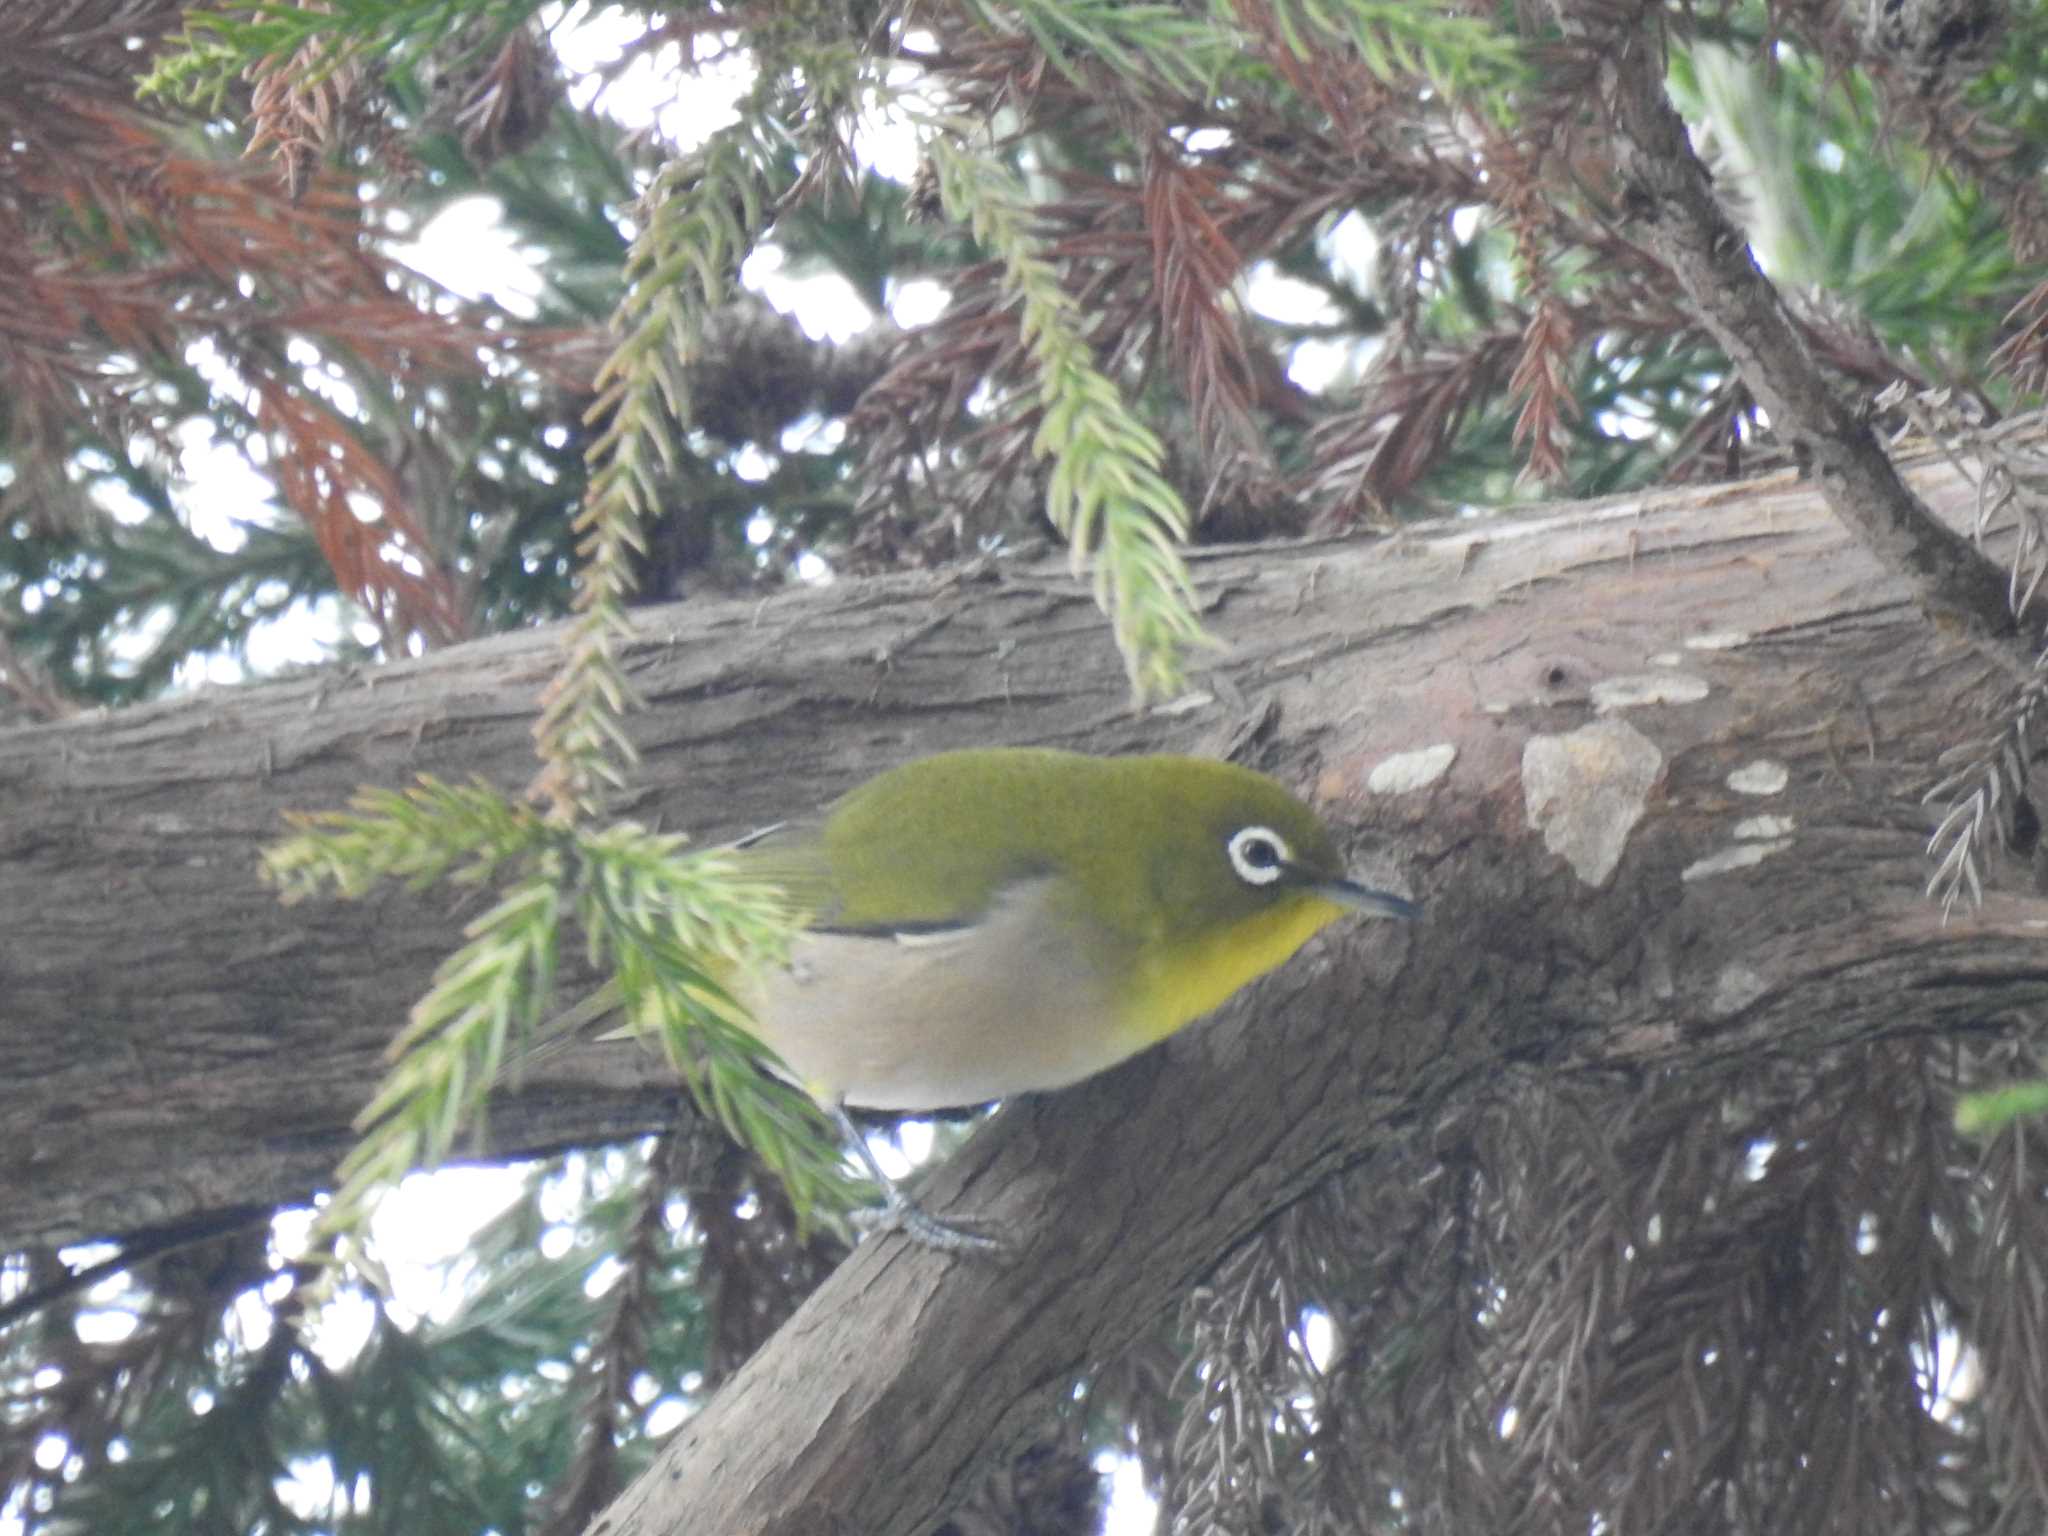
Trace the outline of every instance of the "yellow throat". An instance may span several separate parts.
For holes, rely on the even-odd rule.
[[[1160,937],[1145,946],[1122,1006],[1121,1029],[1134,1040],[1133,1051],[1154,1044],[1215,1009],[1245,985],[1282,965],[1321,929],[1346,912],[1343,906],[1306,894],[1298,900],[1278,905],[1242,918],[1223,931],[1177,941]]]

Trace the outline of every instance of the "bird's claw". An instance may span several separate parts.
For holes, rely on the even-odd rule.
[[[996,1238],[962,1229],[976,1223],[976,1218],[956,1218],[960,1226],[940,1221],[891,1186],[888,1191],[889,1198],[882,1207],[853,1211],[851,1218],[855,1226],[868,1233],[897,1231],[921,1246],[948,1253],[993,1253],[1002,1247]]]

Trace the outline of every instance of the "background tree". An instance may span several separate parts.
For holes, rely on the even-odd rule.
[[[295,614],[365,664],[572,612],[568,656],[543,709],[537,812],[485,791],[427,789],[299,845],[287,884],[482,862],[511,889],[465,952],[509,978],[555,934],[548,894],[575,868],[674,893],[649,841],[609,834],[630,602],[778,583],[821,561],[842,576],[996,554],[1049,536],[1090,554],[1130,685],[1174,715],[1195,629],[1180,541],[1388,531],[1417,513],[1716,478],[1795,456],[1845,523],[1985,675],[1941,673],[1987,719],[1951,718],[1952,764],[1885,742],[1939,797],[1939,896],[1980,888],[1993,842],[2030,848],[2031,652],[2014,634],[2042,564],[2033,460],[2001,421],[2041,386],[2040,13],[2021,7],[1565,7],[1548,20],[1472,9],[1023,5],[858,12],[649,9],[617,60],[570,81],[540,7],[352,3],[263,13],[131,3],[11,5],[0,17],[7,497],[1,674],[27,719],[150,696]],[[2021,1122],[1979,1150],[1950,1125],[1960,1091],[2038,1073],[2031,990],[2007,975],[1936,1026],[1852,1028],[1715,1072],[1707,1044],[1603,1076],[1545,1075],[1529,1042],[1401,1145],[1337,1157],[1309,1197],[1201,1270],[1153,1277],[1154,1327],[1072,1370],[1088,1385],[952,1517],[960,1529],[1087,1529],[1094,1450],[1133,1450],[1174,1515],[1198,1527],[2024,1529],[2048,1499],[2048,1423],[2039,1412],[2038,1131]],[[689,1113],[670,1132],[534,1165],[526,1194],[479,1236],[454,1317],[423,1321],[371,1300],[365,1341],[338,1349],[304,1305],[320,1265],[273,1223],[273,1189],[112,1222],[30,1227],[5,1271],[8,1508],[35,1528],[575,1530],[614,1497],[670,1422],[736,1370],[838,1257],[825,1155],[749,1099],[744,1060],[696,1057],[710,1107],[756,1134],[749,1154]],[[531,315],[437,290],[393,254],[438,208],[488,192],[543,280]],[[1897,382],[1880,422],[1915,425],[1976,465],[2013,579],[1943,532],[1876,451],[1868,401]],[[939,317],[821,346],[740,287],[742,262],[767,249],[793,274],[835,274],[880,318],[925,282],[950,297]],[[613,125],[586,91],[645,62],[687,94],[693,67],[746,66],[734,120],[685,149]],[[233,445],[267,475],[275,505],[227,527],[178,467],[203,442]],[[450,1145],[445,1129],[359,1157],[344,1196]],[[892,119],[915,137],[917,175],[881,175],[865,136]],[[1705,188],[1710,166],[1780,285],[1760,283]],[[1916,792],[1868,802],[1873,836],[1913,840]],[[1486,949],[1519,959],[1561,939],[1535,915]],[[419,1040],[460,1013],[451,982],[415,1015]],[[517,1033],[464,1037],[460,1051],[522,1047]],[[746,1412],[731,1396],[692,1435]]]

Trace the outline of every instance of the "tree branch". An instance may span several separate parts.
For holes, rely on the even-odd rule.
[[[1774,433],[1788,443],[1821,488],[1830,508],[1888,570],[1908,583],[1917,601],[1937,622],[1974,639],[2016,678],[2026,677],[2034,658],[2018,644],[2005,574],[1960,534],[1938,521],[1905,485],[1864,417],[1840,400],[1817,367],[1776,289],[1758,268],[1747,241],[1716,201],[1710,173],[1693,150],[1684,121],[1670,104],[1662,82],[1662,33],[1646,22],[1616,30],[1609,99],[1620,134],[1618,148],[1628,214],[1645,225],[1651,250],[1675,275],[1692,305],[1767,413]]]
[[[1347,828],[1360,872],[1426,899],[1422,924],[1337,928],[1221,1017],[1092,1085],[1009,1108],[934,1180],[934,1208],[986,1212],[1009,1234],[1011,1262],[981,1266],[881,1244],[863,1249],[720,1394],[607,1518],[606,1530],[917,1530],[1074,1375],[1113,1353],[1244,1237],[1335,1169],[1432,1162],[1439,1128],[1529,1069],[1611,1085],[1671,1072],[1705,1084],[1888,1036],[2007,1031],[2047,1002],[2032,892],[2008,873],[1974,920],[1945,927],[1924,901],[1927,787],[1966,710],[2000,681],[1970,649],[1932,627],[1807,486],[1784,479],[1415,528],[1399,539],[1194,552],[1208,623],[1233,646],[1186,700],[1132,717],[1119,661],[1083,583],[999,561],[955,577],[843,582],[824,592],[643,611],[621,661],[654,707],[636,723],[648,787],[631,812],[715,838],[777,820],[911,755],[992,742],[1218,752],[1239,741]],[[421,771],[518,785],[531,773],[526,722],[557,637],[537,632],[464,646],[365,676],[338,672],[0,733],[0,1055],[0,1231],[12,1245],[193,1219],[212,1208],[304,1196],[327,1176],[391,1033],[467,915],[442,892],[280,909],[253,873],[283,807],[322,808]],[[675,1090],[653,1058],[619,1045],[552,1060],[493,1110],[494,1148],[505,1154],[630,1134],[667,1118]],[[1945,517],[1968,516],[1974,489],[1941,462],[1915,472]]]

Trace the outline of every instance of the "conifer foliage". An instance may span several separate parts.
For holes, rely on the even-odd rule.
[[[579,1532],[843,1256],[850,1183],[808,1101],[759,1074],[751,1043],[701,1008],[706,958],[772,955],[790,932],[777,896],[613,811],[635,768],[617,642],[633,604],[1060,546],[1088,578],[1137,700],[1171,702],[1205,642],[1186,559],[1191,542],[1383,531],[1418,513],[1716,478],[1797,461],[1879,559],[2012,678],[2010,708],[1943,768],[1931,894],[1965,907],[2022,809],[2033,742],[2048,476],[2015,423],[2048,381],[2048,8],[1977,0],[1560,0],[1550,8],[1388,0],[997,0],[576,7],[525,0],[9,0],[0,16],[0,726],[141,699],[223,667],[263,669],[280,634],[365,666],[543,619],[566,619],[562,667],[535,707],[539,774],[523,798],[483,785],[372,786],[351,811],[309,817],[268,868],[287,898],[356,894],[381,879],[476,883],[492,900],[418,1008],[320,1214],[249,1207],[65,1252],[12,1245],[0,1269],[0,1530]],[[1968,1086],[2048,1074],[2030,1047],[1889,1039],[1853,1060],[1788,1058],[1771,1074],[1593,1087],[1512,1072],[1440,1127],[1407,1175],[1339,1176],[1230,1257],[1154,1335],[1096,1370],[949,1522],[960,1533],[1094,1530],[1099,1452],[1133,1456],[1176,1530],[2020,1532],[2048,1520],[2048,1212],[2038,1194],[2048,1130],[2024,1117],[1981,1146],[1953,1128]],[[614,977],[606,1000],[668,1049],[703,1113],[669,1136],[532,1165],[428,1301],[389,1293],[368,1216],[408,1170],[454,1152],[502,1073],[549,1047],[557,955],[575,939]],[[1879,437],[1909,430],[1987,466],[1982,531],[2012,531],[2009,570],[1934,524],[1890,470]],[[524,295],[423,276],[408,242],[480,196],[534,270]],[[834,288],[865,328],[821,341],[762,297],[772,271]],[[573,39],[603,25],[616,43],[592,64]],[[259,488],[229,505],[225,461]]]

